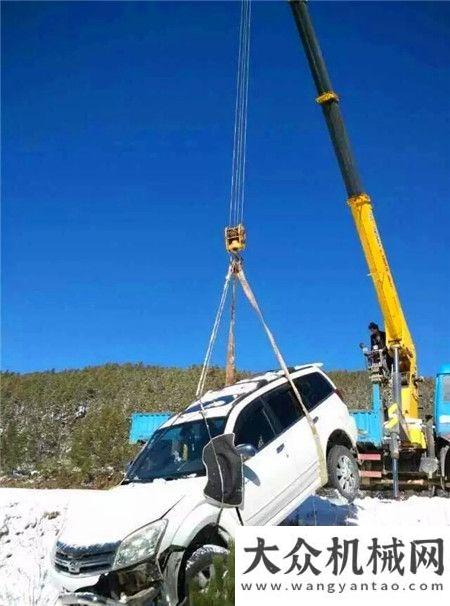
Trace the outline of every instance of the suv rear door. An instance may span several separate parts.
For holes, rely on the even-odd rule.
[[[275,418],[278,432],[283,439],[290,461],[294,469],[294,481],[290,484],[289,501],[297,499],[303,494],[308,494],[315,490],[318,477],[318,460],[316,448],[311,430],[296,398],[289,384],[285,384],[279,388],[264,395],[263,398],[267,407]]]
[[[328,438],[333,431],[338,428],[343,405],[333,386],[322,373],[315,371],[301,376],[293,380],[302,397],[303,401],[311,416],[317,428],[321,441],[322,447],[326,449]]]
[[[283,434],[277,436],[274,420],[261,399],[257,399],[246,406],[239,414],[234,425],[235,439],[235,444],[251,444],[257,449],[258,453],[244,463],[244,478],[245,486],[243,516],[245,523],[255,525],[262,525],[270,522],[290,500],[289,496],[295,479],[296,470],[293,457],[288,455],[288,449]]]

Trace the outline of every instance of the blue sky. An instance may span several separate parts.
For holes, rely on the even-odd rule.
[[[108,362],[136,361],[184,367],[202,360],[227,263],[222,238],[228,211],[233,128],[239,4],[234,2],[70,2],[2,3],[2,128],[3,368],[18,371],[71,368]],[[338,93],[365,185],[374,201],[376,215],[418,351],[421,372],[429,375],[450,358],[450,201],[450,107],[450,3],[435,2],[312,2],[310,8],[335,87]],[[328,369],[363,367],[357,343],[367,338],[367,323],[381,318],[348,208],[345,194],[288,5],[283,2],[256,2],[253,9],[248,128],[246,215],[249,245],[245,257],[247,274],[289,363],[322,360]],[[242,297],[238,309],[238,366],[258,370],[274,366],[272,352]],[[213,361],[223,363],[223,337]]]

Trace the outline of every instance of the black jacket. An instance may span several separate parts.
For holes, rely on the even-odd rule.
[[[386,334],[384,331],[380,331],[376,334],[371,334],[370,337],[371,345],[371,349],[375,348],[373,347],[377,345],[380,350],[386,347]]]

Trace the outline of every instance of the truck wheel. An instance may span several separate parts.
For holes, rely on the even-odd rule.
[[[182,603],[186,606],[195,606],[190,604],[189,597],[189,590],[193,585],[198,587],[201,590],[207,588],[211,579],[213,578],[215,573],[214,564],[214,559],[218,557],[225,559],[228,554],[228,550],[220,546],[212,545],[205,545],[194,551],[187,561],[185,572],[185,586],[186,600]]]
[[[330,450],[327,456],[327,464],[329,480],[329,484],[338,491],[338,493],[351,502],[356,498],[359,488],[360,482],[358,465],[354,456],[350,450],[344,446],[340,445],[335,445]]]

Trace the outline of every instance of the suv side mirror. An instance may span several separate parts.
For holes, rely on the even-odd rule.
[[[236,447],[237,452],[239,453],[242,458],[243,462],[244,462],[251,458],[257,454],[257,450],[256,449],[253,445],[249,444],[241,444]]]
[[[212,504],[219,507],[240,507],[243,502],[243,494],[244,490],[243,485],[244,476],[243,471],[243,462],[242,458],[234,444],[234,433],[217,436],[211,439],[209,443],[204,447],[202,459],[206,469],[207,475],[207,483],[204,489],[204,494],[207,501]]]

